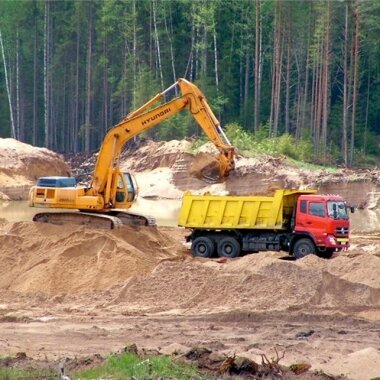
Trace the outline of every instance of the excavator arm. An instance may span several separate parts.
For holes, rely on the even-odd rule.
[[[109,201],[110,188],[112,185],[112,179],[119,166],[119,157],[122,150],[123,146],[135,136],[180,112],[183,110],[188,109],[207,136],[214,144],[219,151],[220,175],[222,177],[228,176],[229,172],[234,169],[234,161],[235,151],[220,126],[219,122],[212,111],[201,91],[193,84],[184,79],[179,79],[177,82],[161,93],[157,95],[137,110],[131,113],[123,120],[108,131],[104,139],[100,149],[90,189],[92,193],[97,194],[101,193],[105,194],[105,204]],[[181,95],[168,102],[159,105],[152,109],[151,107],[164,98],[165,94],[174,89],[177,85],[180,89]]]

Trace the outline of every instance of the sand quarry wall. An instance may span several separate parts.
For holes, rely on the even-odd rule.
[[[63,161],[63,157],[45,148],[34,147],[11,138],[0,138],[0,200],[14,199],[26,199],[29,189],[35,182],[38,177],[52,175],[68,175],[70,170],[67,164]]]

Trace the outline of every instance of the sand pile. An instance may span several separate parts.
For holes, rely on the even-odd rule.
[[[0,138],[0,198],[9,199],[25,199],[27,195],[29,188],[36,180],[39,176],[58,175],[69,175],[69,169],[61,156],[47,149],[34,147],[11,138]]]
[[[184,230],[177,228],[143,228],[135,229],[128,227],[114,231],[92,230],[74,226],[63,227],[38,223],[22,222],[0,224],[1,265],[0,270],[0,290],[19,292],[23,294],[41,292],[49,295],[66,294],[83,294],[112,289],[112,303],[105,307],[115,307],[126,312],[172,313],[202,314],[236,310],[249,311],[260,311],[296,309],[305,310],[319,308],[345,312],[365,307],[376,308],[380,307],[380,257],[360,251],[345,253],[328,261],[311,255],[296,261],[282,260],[279,253],[263,253],[247,255],[238,259],[225,261],[194,259],[183,245]]]
[[[206,313],[236,310],[256,311],[283,310],[290,308],[299,308],[306,311],[310,308],[332,308],[343,311],[367,306],[376,308],[380,306],[380,281],[377,275],[380,271],[380,258],[365,254],[353,259],[343,255],[329,261],[313,256],[297,261],[280,260],[277,253],[260,253],[246,256],[242,258],[221,263],[216,261],[192,260],[184,262],[164,262],[159,264],[152,273],[143,278],[132,278],[117,298],[117,302],[125,303],[129,310],[140,309],[151,312],[176,313]]]
[[[126,227],[116,231],[106,231],[90,230],[75,226],[68,226],[62,227],[45,224],[22,222],[11,224],[5,224],[1,226],[0,239],[0,259],[2,263],[0,267],[0,289],[25,293],[42,292],[50,295],[61,294],[85,293],[97,290],[104,290],[120,283],[124,283],[130,276],[142,276],[151,272],[160,261],[178,258],[179,247],[180,243],[170,237],[169,233],[161,232],[154,228],[146,228],[142,231]]]

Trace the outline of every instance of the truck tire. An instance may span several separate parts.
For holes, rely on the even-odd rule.
[[[332,257],[335,252],[335,250],[333,249],[327,249],[324,251],[319,253],[318,256],[322,258],[329,259]]]
[[[218,242],[217,248],[217,252],[219,257],[223,257],[234,258],[239,256],[241,251],[240,244],[235,238],[231,237],[227,237],[222,239]]]
[[[214,243],[210,238],[206,237],[199,237],[195,239],[194,239],[191,247],[193,256],[195,257],[199,257],[210,258],[214,255],[215,247]]]
[[[293,252],[293,256],[297,259],[303,258],[304,257],[310,254],[316,254],[316,248],[314,244],[310,239],[306,238],[302,238],[297,241],[294,245]]]

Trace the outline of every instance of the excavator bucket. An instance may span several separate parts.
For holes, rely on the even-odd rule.
[[[192,175],[206,182],[213,183],[221,182],[229,174],[226,174],[222,164],[221,160],[214,156],[208,153],[201,152],[196,155],[191,167],[190,172]]]

